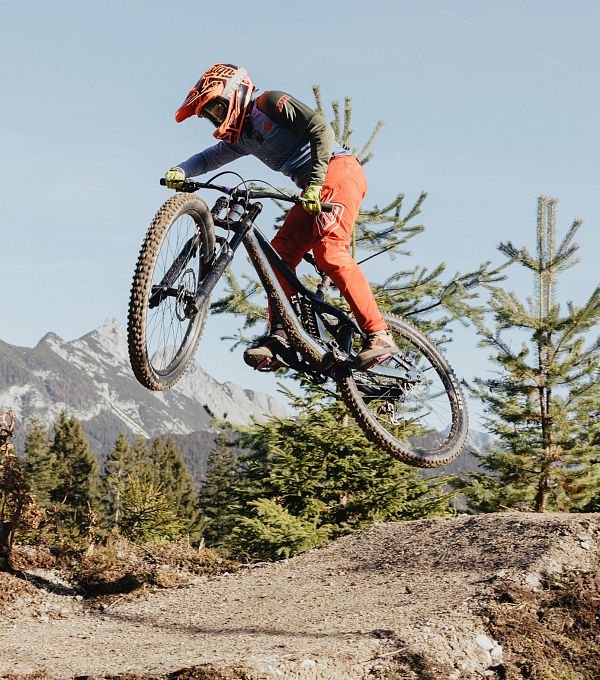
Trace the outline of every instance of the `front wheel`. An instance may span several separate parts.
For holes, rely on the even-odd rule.
[[[450,462],[462,451],[468,432],[468,419],[464,397],[455,374],[439,350],[410,323],[393,315],[384,315],[400,351],[379,365],[366,370],[353,370],[339,379],[338,388],[343,399],[370,439],[401,461],[414,466],[428,468],[436,467]]]
[[[169,389],[180,379],[191,362],[203,329],[209,305],[208,297],[197,311],[193,304],[198,287],[213,260],[215,249],[214,225],[209,208],[201,198],[192,194],[178,193],[167,200],[159,210],[149,228],[138,258],[131,291],[128,318],[128,343],[131,366],[138,381],[150,390],[161,391]]]

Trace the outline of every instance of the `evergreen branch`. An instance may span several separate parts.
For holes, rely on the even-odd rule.
[[[417,200],[408,214],[404,219],[404,222],[408,222],[421,212],[421,207],[424,201],[427,196],[427,192],[423,191],[422,190]]]
[[[396,250],[397,246],[405,242],[405,238],[391,243],[391,244],[386,247],[356,262],[360,265],[370,260],[394,249],[394,255],[403,255],[408,256],[411,254],[409,251],[401,250]]]
[[[481,324],[476,324],[480,333],[483,337],[486,345],[495,347],[503,353],[508,358],[512,360],[516,359],[516,355],[511,351],[509,346],[503,341],[499,335],[494,334]]]
[[[573,239],[576,233],[582,224],[582,220],[578,219],[575,219],[562,241],[557,250],[557,255],[559,255],[564,251],[565,251]],[[575,249],[579,248],[575,245]]]
[[[315,110],[319,115],[324,116],[324,112],[322,104],[322,100],[321,96],[320,85],[314,84],[312,88],[315,99],[316,107],[315,105]]]
[[[344,148],[348,148],[351,131],[350,125],[351,121],[351,97],[345,97],[344,118],[344,126],[341,139],[341,144]]]
[[[505,276],[500,276],[500,272],[507,265],[503,265],[490,271],[486,268],[490,265],[489,261],[482,264],[475,272],[471,272],[464,274],[456,273],[448,283],[443,286],[436,302],[433,303],[414,311],[413,314],[421,314],[430,311],[438,306],[442,306],[450,299],[459,293],[465,293],[475,287],[502,280]],[[436,277],[443,269],[441,266],[434,273]],[[473,312],[478,308],[470,308]]]
[[[338,142],[340,139],[340,116],[339,103],[336,99],[331,103],[333,110],[334,114],[334,118],[331,122],[332,127],[335,135],[335,138]]]
[[[371,154],[367,155],[368,152],[377,137],[380,133],[384,125],[383,121],[378,121],[369,139],[363,148],[357,153],[353,153],[358,159],[361,164],[364,165],[369,161],[372,156]]]
[[[531,255],[525,247],[518,249],[510,242],[502,242],[496,247],[509,258],[511,262],[519,262],[533,271],[538,272],[540,271],[539,261]]]
[[[561,253],[557,253],[548,265],[547,270],[563,271],[579,263],[580,259],[573,256],[578,249],[578,245],[575,244]]]
[[[600,285],[598,285],[588,300],[583,308],[579,310],[579,314],[571,315],[571,323],[562,336],[558,341],[556,349],[558,351],[568,339],[581,330],[587,330],[592,324],[596,323],[600,314]]]

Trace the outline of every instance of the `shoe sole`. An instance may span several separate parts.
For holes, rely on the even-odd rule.
[[[270,358],[265,358],[261,363],[254,367],[254,370],[261,372],[274,372],[279,368],[285,366],[282,362],[276,359]]]
[[[367,370],[389,359],[393,356],[393,353],[387,353],[370,359],[363,363],[358,364],[357,367],[361,370]]]

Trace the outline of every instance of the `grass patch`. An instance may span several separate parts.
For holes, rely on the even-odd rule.
[[[188,583],[191,575],[206,575],[211,576],[235,570],[238,564],[222,557],[218,552],[204,547],[194,548],[184,543],[144,544],[133,543],[121,537],[113,537],[104,545],[94,545],[89,548],[77,559],[72,562],[69,576],[73,584],[87,596],[107,595],[131,592],[143,586],[153,586],[163,588],[179,587]]]

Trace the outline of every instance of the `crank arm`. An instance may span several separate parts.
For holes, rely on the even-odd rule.
[[[400,380],[407,383],[418,383],[421,379],[420,375],[413,369],[398,369],[380,365],[376,365],[368,369],[368,373],[373,375]]]

